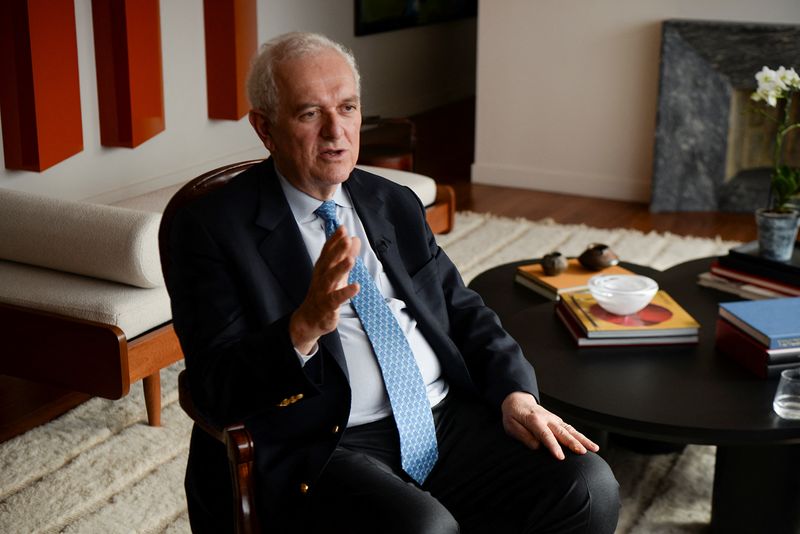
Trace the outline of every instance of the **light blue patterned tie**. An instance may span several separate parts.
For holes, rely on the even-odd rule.
[[[349,283],[358,282],[360,287],[359,293],[351,300],[375,352],[389,397],[400,438],[401,460],[404,471],[420,484],[424,482],[438,458],[438,451],[434,423],[423,380],[408,342],[399,325],[361,259],[357,257],[349,276]],[[325,202],[314,212],[324,220],[326,237],[330,238],[339,225],[336,215],[336,203],[330,200]]]

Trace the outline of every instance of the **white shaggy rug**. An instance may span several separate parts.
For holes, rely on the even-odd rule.
[[[53,421],[0,445],[0,533],[189,533],[189,526],[182,485],[191,425],[177,403],[177,376],[183,362],[162,371],[163,427],[147,427],[141,385],[132,386],[131,394],[118,401],[92,399]],[[460,269],[466,282],[489,267],[516,260],[538,257],[556,249],[567,255],[577,255],[591,242],[605,242],[624,260],[663,269],[690,259],[725,253],[735,242],[624,230],[606,230],[577,225],[559,225],[547,220],[535,222],[464,212],[459,212],[453,233],[439,237],[440,243]],[[644,455],[611,446],[606,455],[621,484],[623,507],[617,532],[635,534],[704,532],[710,517],[710,501],[715,449],[711,446],[688,446],[683,453]]]

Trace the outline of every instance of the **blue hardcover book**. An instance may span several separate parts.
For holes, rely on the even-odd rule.
[[[800,297],[754,300],[720,303],[719,308],[719,315],[723,317],[770,349],[800,347]]]

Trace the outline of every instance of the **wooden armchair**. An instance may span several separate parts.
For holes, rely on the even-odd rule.
[[[254,533],[260,531],[261,522],[256,513],[253,472],[254,451],[252,436],[241,423],[222,428],[213,423],[199,411],[193,403],[189,387],[187,371],[182,371],[179,377],[179,401],[182,408],[198,427],[225,446],[227,451],[234,499],[233,504],[237,533]],[[261,160],[251,160],[221,167],[204,174],[188,182],[171,198],[164,211],[159,230],[159,247],[162,271],[166,280],[169,275],[169,237],[173,218],[179,208],[225,185],[234,177]],[[440,229],[451,227],[454,207],[452,189],[443,191],[437,185],[437,203],[443,198],[444,204],[430,206],[427,213],[430,226]]]
[[[187,371],[183,370],[179,376],[179,403],[183,410],[199,428],[224,445],[227,451],[234,499],[232,505],[234,509],[235,531],[240,534],[260,533],[260,523],[256,512],[253,474],[254,448],[252,437],[243,424],[236,424],[226,427],[217,426],[204,416],[194,405],[189,388]],[[169,270],[169,237],[173,218],[179,208],[225,185],[234,177],[261,160],[251,160],[222,167],[204,174],[185,184],[170,200],[164,212],[159,230],[159,246],[162,269],[166,280]]]
[[[233,514],[235,522],[235,532],[239,534],[254,534],[260,532],[260,521],[256,511],[255,490],[253,467],[255,452],[252,436],[243,424],[235,424],[223,428],[213,424],[198,411],[193,402],[189,388],[187,371],[183,370],[179,376],[179,402],[181,407],[196,425],[215,439],[225,445],[227,453],[231,478],[231,486],[233,493]]]

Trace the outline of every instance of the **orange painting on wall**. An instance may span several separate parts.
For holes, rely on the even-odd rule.
[[[92,0],[92,8],[101,142],[103,146],[135,147],[153,137],[165,129],[159,0]]]
[[[0,4],[0,97],[5,168],[19,170],[42,171],[82,151],[83,144],[75,15],[73,0],[3,0]]]

